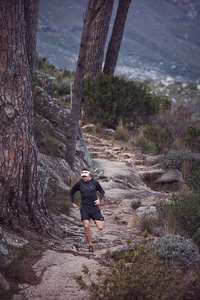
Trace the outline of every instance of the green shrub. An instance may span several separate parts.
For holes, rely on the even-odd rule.
[[[136,200],[138,201],[134,200],[131,202],[131,207],[134,209],[136,209],[142,206],[142,204],[141,200]]]
[[[184,300],[199,300],[200,298],[200,262],[198,262],[193,271],[192,274],[190,281],[184,288]]]
[[[20,289],[17,284],[10,287],[10,289],[5,289],[0,283],[0,299],[3,300],[7,300],[12,299],[12,298],[15,294],[19,293]]]
[[[176,299],[182,299],[180,280],[181,273],[177,271],[172,272],[161,260],[157,259],[150,249],[148,249],[143,245],[139,245],[131,251],[125,252],[123,257],[116,262],[114,261],[111,262],[110,273],[102,279],[98,279],[98,283],[91,281],[90,291],[91,293],[91,299],[114,300],[118,299],[123,300],[152,299],[152,300],[169,299],[167,300]],[[98,276],[101,277],[102,272],[98,271]],[[90,273],[84,274],[90,277]]]
[[[85,111],[86,119],[94,123],[98,123],[105,126],[114,128],[119,122],[121,118],[124,124],[129,124],[134,121],[136,125],[147,121],[149,117],[159,112],[161,103],[160,98],[153,93],[151,93],[149,86],[145,83],[136,83],[117,76],[108,76],[100,72],[94,80],[90,75],[84,80],[83,91],[83,110]]]
[[[153,250],[154,250],[159,257],[159,258],[163,259],[168,266],[173,267],[177,266],[182,269],[186,270],[195,265],[196,262],[200,259],[198,247],[189,240],[184,238],[179,235],[172,235],[170,234],[164,237],[159,237],[154,240],[151,245]]]
[[[146,125],[143,130],[145,138],[149,140],[155,144],[157,150],[157,154],[158,154],[162,153],[165,148],[169,148],[172,143],[172,136],[170,130],[167,128],[162,130],[159,126],[159,125],[152,126],[148,125]]]
[[[151,234],[153,231],[154,226],[155,228],[155,223],[156,223],[154,218],[151,215],[145,214],[141,217],[140,224],[140,228],[142,232],[147,232],[145,233]]]
[[[55,79],[52,81],[53,91],[54,95],[58,95],[59,96],[68,94],[67,95],[71,94],[70,93],[70,78],[62,78],[61,80]]]
[[[37,57],[37,62],[36,66],[37,70],[39,70],[51,76],[53,76],[52,86],[53,88],[53,93],[54,97],[57,97],[70,94],[70,81],[73,77],[74,79],[74,72],[68,71],[65,67],[64,71],[57,69],[54,65],[50,64],[49,63],[46,57],[42,58],[43,57]]]
[[[200,248],[200,179],[200,167],[196,168],[198,169],[192,171],[187,177],[186,183],[189,188],[185,193],[183,189],[181,194],[173,194],[171,198],[171,203],[164,203],[160,204],[160,207],[163,212],[163,220],[172,220],[172,227],[179,227],[179,229],[190,237]]]
[[[168,212],[168,214],[172,214],[183,231],[191,238],[196,237],[193,242],[198,242],[198,234],[200,226],[200,200],[199,202],[200,197],[199,193],[192,193],[184,197],[181,195],[172,194],[172,201],[170,204],[166,204],[166,208]],[[200,247],[200,242],[196,244]]]
[[[66,213],[67,215],[69,213],[70,209],[72,206],[70,199],[69,201],[63,200],[60,204],[62,211]]]
[[[185,141],[187,145],[192,151],[198,151],[199,153],[200,149],[200,128],[197,127],[193,125],[189,125],[187,128],[187,130],[188,136],[184,138],[183,139],[184,143]]]
[[[196,233],[196,232],[200,226],[200,203],[199,199],[200,199],[198,194],[190,194],[192,195],[188,195],[186,199],[178,197],[180,196],[178,195],[173,195],[173,204],[171,204],[175,206],[175,208],[178,219],[182,226],[190,235],[190,236]]]
[[[155,154],[157,150],[155,144],[153,143],[145,137],[143,131],[143,127],[140,127],[140,128],[135,138],[135,145],[136,147],[140,147],[142,148],[147,152]]]
[[[172,106],[172,102],[170,98],[168,96],[164,95],[165,96],[161,97],[161,111],[164,113],[170,110],[171,106]]]
[[[167,154],[164,162],[167,168],[174,169],[180,169],[183,163],[184,162],[188,162],[189,165],[191,170],[193,169],[197,169],[200,165],[200,154],[198,153],[194,153],[186,152],[182,151],[170,150]]]
[[[182,151],[170,150],[167,154],[165,158],[165,160],[164,162],[167,167],[167,168],[174,169],[180,169],[182,163],[187,157],[186,153]]]
[[[193,240],[195,244],[199,245],[200,248],[200,226],[196,231],[196,232],[193,237]]]
[[[115,131],[114,136],[113,136],[115,140],[120,140],[125,142],[129,142],[127,141],[129,140],[131,135],[130,134],[130,133],[127,128],[124,127],[122,122],[120,119],[120,122],[118,126]]]
[[[194,192],[199,192],[200,190],[200,167],[197,167],[196,170],[194,170],[192,171],[187,179],[187,184],[190,189]]]

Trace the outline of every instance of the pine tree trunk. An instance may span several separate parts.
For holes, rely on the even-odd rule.
[[[36,70],[36,47],[37,37],[36,32],[37,34],[38,16],[39,4],[39,0],[25,0],[24,3],[24,10],[26,26],[26,46],[29,64],[30,70],[32,74],[35,74]]]
[[[31,78],[28,59],[28,55],[26,49],[26,24],[24,14],[24,0],[8,0],[0,2],[0,28],[1,32],[0,39],[0,139],[0,222],[16,230],[23,231],[34,229],[45,236],[48,232],[60,234],[60,227],[55,225],[50,215],[46,210],[42,191],[37,170],[37,151],[33,135],[34,110],[33,103],[33,98],[31,90]]]
[[[69,120],[69,128],[67,134],[67,142],[68,142],[66,154],[66,160],[69,164],[72,169],[74,168],[75,157],[76,149],[76,145],[78,130],[80,115],[81,102],[82,94],[82,88],[84,73],[85,63],[88,43],[90,35],[91,29],[92,24],[95,18],[99,11],[100,7],[98,7],[95,0],[88,0],[87,6],[84,19],[82,34],[79,53],[79,57],[78,59],[75,78],[73,95],[71,112]]]
[[[97,74],[98,73],[102,71],[102,67],[104,56],[104,50],[107,36],[109,28],[111,15],[112,13],[114,0],[100,0],[97,4],[100,8],[100,10],[94,21],[92,25],[90,36],[88,44],[88,47],[86,59],[84,75],[87,76],[87,75],[96,76]]]
[[[129,7],[132,0],[119,0],[118,8],[114,24],[113,29],[109,43],[106,55],[105,63],[104,67],[103,72],[109,76],[114,74],[117,62],[119,52],[124,31],[125,24]]]

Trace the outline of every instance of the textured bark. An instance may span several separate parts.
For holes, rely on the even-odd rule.
[[[114,74],[115,69],[117,62],[119,52],[124,31],[125,24],[129,7],[132,0],[119,0],[118,8],[114,24],[113,29],[109,43],[106,55],[105,63],[104,67],[103,72],[109,76]]]
[[[112,13],[114,0],[100,0],[96,2],[98,3],[97,4],[100,8],[99,12],[96,17],[92,25],[89,41],[88,46],[86,59],[84,75],[87,75],[96,76],[96,74],[102,71],[102,67],[104,56],[104,50],[108,32],[109,28],[111,15]]]
[[[34,116],[33,99],[31,89],[31,78],[26,45],[26,24],[24,14],[24,0],[7,0],[0,2],[0,106],[0,221],[4,224],[16,230],[23,231],[34,229],[42,234],[53,233],[59,233],[59,227],[56,226],[46,210],[37,171],[37,151],[33,136],[33,126]]]
[[[36,43],[37,39],[36,32],[37,34],[38,16],[39,4],[39,0],[24,0],[24,11],[26,26],[26,45],[27,53],[29,64],[30,69],[32,74],[35,74],[36,70]]]
[[[73,95],[71,112],[69,122],[69,129],[67,134],[67,138],[68,142],[66,154],[66,160],[69,164],[72,169],[75,161],[76,145],[78,130],[82,94],[82,86],[84,74],[85,63],[88,43],[90,35],[91,29],[92,24],[100,9],[98,5],[96,0],[88,0],[87,6],[84,19],[79,54],[76,70]]]

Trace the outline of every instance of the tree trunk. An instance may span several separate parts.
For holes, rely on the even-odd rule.
[[[92,25],[88,46],[86,59],[84,75],[88,76],[86,75],[96,76],[96,74],[102,71],[102,67],[104,56],[104,50],[107,36],[109,28],[111,15],[112,13],[114,0],[101,0],[96,4],[99,6],[100,10],[94,21]]]
[[[129,7],[131,2],[131,0],[119,0],[118,8],[115,20],[111,37],[109,43],[106,55],[105,63],[104,67],[103,72],[109,76],[114,74],[115,69],[117,62],[119,52],[123,35],[124,31],[125,24]]]
[[[36,36],[37,31],[38,17],[39,4],[39,0],[25,0],[24,3],[24,11],[26,26],[26,47],[30,70],[32,74],[35,74],[36,70],[36,50],[37,34]]]
[[[34,110],[33,105],[33,98],[31,90],[31,78],[26,45],[26,27],[24,5],[24,0],[8,0],[0,2],[0,70],[0,221],[4,224],[16,230],[23,231],[34,229],[45,236],[48,232],[60,234],[60,230],[59,226],[54,224],[53,220],[46,210],[42,191],[38,176],[37,167],[37,151],[33,135]]]
[[[79,123],[82,92],[82,86],[84,74],[85,63],[88,43],[90,35],[91,29],[92,24],[94,20],[100,9],[96,0],[88,0],[87,6],[86,10],[83,24],[83,28],[81,40],[78,60],[77,65],[75,78],[73,95],[71,112],[69,120],[69,129],[67,133],[68,138],[67,140],[68,142],[66,154],[66,160],[69,164],[73,170],[75,160],[76,146],[77,136]]]

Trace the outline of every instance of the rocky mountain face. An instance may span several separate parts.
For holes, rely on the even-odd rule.
[[[70,130],[68,123],[70,112],[70,110],[63,104],[59,101],[51,96],[41,88],[37,87],[35,94],[35,137],[39,152],[39,169],[41,176],[44,193],[53,193],[54,196],[66,196],[69,191],[69,187],[67,184],[67,179],[72,171],[65,159],[66,155],[67,140],[66,135],[67,131]],[[81,130],[79,126],[75,163],[75,172],[79,173],[81,169],[92,164],[92,162]]]

